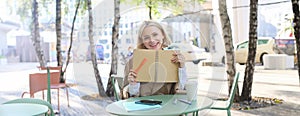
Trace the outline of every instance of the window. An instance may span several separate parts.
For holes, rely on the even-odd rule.
[[[258,40],[258,41],[257,45],[266,44],[268,43],[268,40]]]
[[[110,54],[109,53],[105,53],[105,56],[103,57],[108,58],[110,57]]]
[[[238,49],[247,48],[248,46],[248,41],[244,42],[238,45],[237,48]]]
[[[84,32],[82,32],[82,37],[85,37],[86,35],[86,33]]]
[[[99,43],[104,44],[108,43],[108,40],[104,39],[105,40],[99,40]]]
[[[129,38],[126,38],[126,44],[130,44],[131,42]]]

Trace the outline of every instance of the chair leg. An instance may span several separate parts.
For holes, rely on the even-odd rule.
[[[227,109],[227,116],[231,116],[231,113],[230,109],[231,108]]]
[[[42,90],[42,97],[44,101],[44,90]]]
[[[59,88],[57,89],[57,93],[58,105],[58,112],[60,112],[60,106],[59,93]]]
[[[31,94],[28,92],[23,92],[21,98],[23,98],[25,94]]]
[[[65,87],[66,91],[65,89],[67,97],[68,107],[70,107],[69,102],[69,96],[68,91],[68,87]]]

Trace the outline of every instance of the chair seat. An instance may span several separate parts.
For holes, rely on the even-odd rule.
[[[231,116],[231,114],[230,110],[232,103],[233,105],[234,95],[235,93],[237,88],[239,76],[239,72],[237,72],[234,78],[230,92],[229,96],[227,101],[225,101],[215,100],[215,104],[211,107],[211,109],[220,110],[227,110],[227,115],[230,116]]]
[[[66,83],[60,83],[60,78],[56,79],[55,78],[55,82],[52,82],[53,77],[52,79],[51,77],[51,83],[50,88],[53,89],[57,89],[57,95],[58,107],[58,111],[60,111],[60,104],[59,100],[60,102],[59,98],[60,94],[59,96],[59,89],[61,88],[65,88],[67,99],[68,105],[69,107],[69,100],[68,89],[68,85],[67,87]],[[62,67],[61,66],[47,67],[39,67],[39,66],[37,67],[41,70],[46,70],[47,68],[51,70],[52,71],[56,71],[60,72],[61,75],[62,71]],[[60,74],[59,78],[61,76]],[[66,82],[65,78],[64,79]]]
[[[65,83],[61,83],[59,84],[51,84],[50,88],[51,86],[51,89],[53,89],[63,88],[67,87]]]
[[[215,101],[212,107],[210,108],[215,109],[225,109],[223,110],[230,108],[228,107],[229,103],[228,101]]]

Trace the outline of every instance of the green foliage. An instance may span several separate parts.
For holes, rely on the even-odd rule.
[[[12,13],[14,7],[18,9],[15,9],[17,14],[20,16],[21,20],[21,21],[31,20],[32,6],[32,0],[16,0],[14,1],[10,0],[6,0],[6,2],[8,6],[10,12]],[[39,6],[38,12],[45,11],[49,14],[51,14],[51,11],[55,11],[55,7],[53,7],[53,8],[48,5],[49,3],[56,2],[52,0],[40,0],[39,2],[38,0]],[[84,15],[87,10],[86,0],[77,0],[77,2],[82,2],[83,5],[80,8],[80,13],[77,15]],[[69,12],[69,6],[67,1],[62,1],[62,7],[63,11],[62,16],[63,16]],[[32,21],[28,21],[30,22]]]
[[[243,110],[251,110],[251,108],[252,107],[248,106]]]
[[[158,7],[162,7],[172,11],[173,15],[183,14],[182,13],[184,4],[178,4],[179,2],[179,0],[119,0],[122,2],[120,3],[125,3],[139,6],[139,5],[143,4],[148,7],[151,7],[151,15],[153,18],[154,19],[160,18],[161,16],[161,14],[158,9],[160,8]],[[190,2],[197,2],[201,4],[205,2],[207,0],[193,0]]]
[[[69,6],[67,2],[66,1],[62,1],[62,8],[63,9],[62,12],[63,10],[62,15],[63,17],[64,15],[69,13]],[[75,4],[74,7],[77,7],[75,5],[77,4]]]
[[[79,13],[77,14],[83,16],[86,12],[88,8],[87,3],[87,1],[85,0],[79,0],[77,1],[82,3],[81,4],[80,9],[81,9]]]
[[[176,8],[177,9],[183,9],[179,7],[175,7],[173,6],[176,6],[177,2],[177,0],[121,0],[121,3],[125,3],[140,6],[138,5],[144,4],[146,7],[151,8],[151,17],[153,17],[153,19],[156,19],[161,17],[161,14],[158,9],[159,9],[159,6],[164,6],[164,7],[173,9]],[[174,7],[175,8],[173,8],[170,7]],[[177,11],[176,9],[175,11]]]
[[[16,13],[20,15],[21,20],[25,20],[25,18],[31,18],[31,14],[32,4],[30,0],[17,0],[19,4],[18,4],[17,8],[18,8],[16,12]],[[10,6],[13,8],[13,4],[7,4]]]
[[[274,103],[277,104],[282,104],[283,102],[283,100],[281,99],[273,98]]]
[[[197,38],[194,38],[192,39],[193,45],[198,46],[198,43]]]

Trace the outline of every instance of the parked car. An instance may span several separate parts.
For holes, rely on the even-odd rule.
[[[206,49],[197,47],[197,46],[191,44],[181,43],[172,43],[172,44],[168,46],[168,47],[164,49],[167,50],[180,50],[183,55],[185,56],[185,60],[189,62],[193,62],[194,64],[198,64],[201,60],[205,60],[210,58],[210,54],[208,53]]]
[[[263,64],[263,56],[267,54],[274,54],[279,53],[275,43],[275,39],[271,38],[258,38],[257,43],[257,47],[255,59],[255,63],[259,63]],[[246,40],[236,45],[235,52],[236,63],[238,63],[242,65],[246,63],[247,62],[248,52],[248,40]]]

